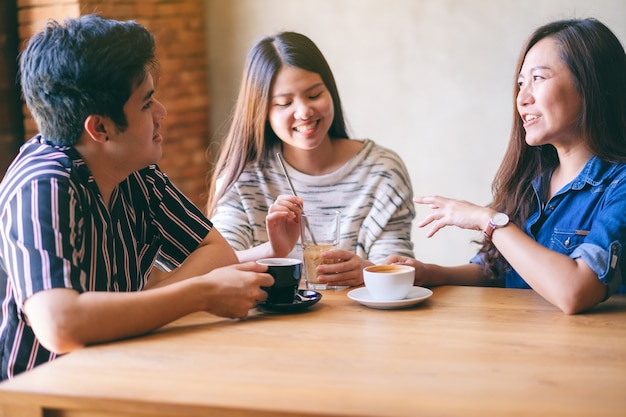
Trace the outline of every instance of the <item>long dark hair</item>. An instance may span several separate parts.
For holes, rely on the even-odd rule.
[[[626,55],[623,47],[617,38],[604,24],[593,18],[555,21],[540,27],[529,37],[520,54],[516,67],[513,100],[513,121],[508,148],[492,184],[493,200],[491,207],[498,211],[508,213],[514,223],[523,228],[533,207],[537,204],[531,184],[532,180],[542,173],[555,168],[559,162],[555,148],[551,145],[532,147],[526,144],[523,123],[517,111],[516,99],[520,89],[516,81],[528,51],[543,38],[553,38],[560,45],[560,57],[573,74],[575,85],[582,98],[582,109],[578,125],[592,152],[602,159],[615,162],[626,162]],[[487,273],[495,277],[500,276],[508,265],[490,241],[484,240],[480,251],[485,254]]]
[[[271,150],[280,140],[273,131],[267,119],[269,108],[271,91],[277,73],[284,66],[296,67],[319,74],[330,94],[334,105],[334,117],[328,133],[331,138],[347,138],[348,136],[340,99],[332,71],[323,55],[316,45],[307,36],[294,32],[282,32],[275,35],[262,38],[252,48],[248,54],[242,77],[238,98],[235,106],[229,131],[226,137],[220,154],[210,176],[207,209],[207,215],[211,216],[217,202],[234,184],[248,163],[269,159]],[[216,183],[219,177],[223,182],[217,191]]]

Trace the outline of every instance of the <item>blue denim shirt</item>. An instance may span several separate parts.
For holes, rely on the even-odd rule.
[[[579,175],[544,204],[552,172],[548,172],[534,180],[532,184],[537,198],[537,205],[525,224],[524,231],[539,243],[546,247],[575,259],[580,258],[596,273],[598,277],[607,287],[607,297],[616,292],[626,292],[623,273],[626,269],[626,260],[622,255],[622,249],[626,243],[626,164],[603,161],[597,157],[591,157]],[[515,288],[531,288],[514,269],[509,269],[504,277],[506,287]],[[475,263],[482,263],[481,257],[477,255],[469,261]]]

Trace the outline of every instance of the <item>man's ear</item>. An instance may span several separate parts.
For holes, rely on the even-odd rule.
[[[99,115],[89,115],[86,119],[84,123],[84,128],[87,133],[91,138],[93,140],[97,142],[103,143],[109,140],[107,129],[105,125],[106,121],[104,117]]]

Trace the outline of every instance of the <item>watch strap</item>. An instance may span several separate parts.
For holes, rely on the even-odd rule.
[[[485,238],[489,240],[491,240],[493,233],[497,227],[491,218],[488,222],[486,229],[483,232]]]

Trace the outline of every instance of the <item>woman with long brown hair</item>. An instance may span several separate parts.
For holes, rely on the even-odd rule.
[[[414,202],[431,206],[431,212],[418,226],[432,225],[428,238],[447,225],[484,232],[480,252],[466,266],[446,267],[424,263],[401,256],[388,257],[387,263],[407,263],[416,267],[416,285],[501,285],[514,288],[531,288],[569,315],[591,308],[615,293],[624,291],[625,258],[622,253],[626,240],[626,54],[618,39],[605,25],[593,18],[555,21],[538,28],[530,37],[522,50],[517,66],[514,94],[514,118],[508,149],[493,182],[493,202],[486,208],[471,203],[437,196],[417,197]]]
[[[362,284],[362,267],[383,262],[387,256],[394,253],[412,256],[411,225],[415,215],[410,178],[403,162],[396,153],[368,139],[360,140],[349,138],[336,84],[328,63],[316,45],[305,35],[294,32],[282,32],[259,40],[249,52],[231,125],[211,177],[207,212],[212,221],[237,252],[240,261],[249,261],[267,257],[301,257],[299,220],[302,210],[337,210],[341,212],[339,249],[326,251],[321,256],[334,262],[317,266],[320,282],[332,286],[352,286]],[[293,196],[277,157],[280,152],[298,197]]]

